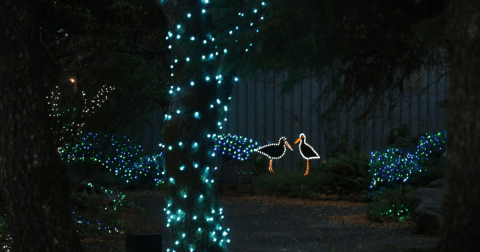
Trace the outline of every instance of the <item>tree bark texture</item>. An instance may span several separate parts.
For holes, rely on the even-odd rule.
[[[448,137],[447,144],[447,161],[446,176],[447,184],[443,207],[443,224],[439,246],[439,251],[480,251],[480,158],[479,154],[480,150],[480,24],[480,2],[476,0],[449,0],[446,7],[446,38],[448,42],[448,51],[451,73],[448,93],[447,128]]]
[[[55,148],[53,134],[51,130],[52,125],[48,116],[46,97],[47,91],[41,78],[42,58],[39,42],[39,27],[35,14],[35,1],[23,0],[6,0],[0,6],[0,94],[0,186],[2,202],[6,213],[11,236],[13,240],[12,251],[24,251],[28,252],[49,251],[75,252],[83,250],[76,232],[73,228],[73,221],[69,206],[69,179],[66,166],[61,160]]]

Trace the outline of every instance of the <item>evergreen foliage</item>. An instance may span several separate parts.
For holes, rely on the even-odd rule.
[[[46,0],[37,5],[40,18],[41,33],[39,42],[42,46],[46,63],[43,67],[43,76],[40,76],[49,90],[48,102],[51,106],[50,115],[55,118],[54,130],[56,134],[57,146],[63,146],[67,143],[72,143],[79,139],[85,132],[105,132],[111,134],[120,134],[135,138],[138,132],[149,123],[153,123],[148,112],[164,110],[167,105],[164,76],[167,68],[165,64],[166,46],[162,36],[166,33],[166,20],[157,2],[153,0],[137,0],[125,2],[117,0],[97,1],[90,0],[74,1],[62,1]]]
[[[247,19],[239,20],[229,17],[253,15],[252,10],[254,6],[260,4],[263,0],[243,1],[220,0],[214,2],[218,31],[215,36],[221,41],[235,37],[231,44],[239,45],[237,50],[242,51],[247,41],[254,40],[253,45],[243,57],[233,57],[225,62],[227,68],[236,69],[242,74],[255,77],[259,70],[264,72],[275,71],[287,73],[288,81],[284,83],[282,92],[289,92],[306,77],[314,76],[321,82],[326,81],[327,85],[318,101],[336,94],[331,107],[322,116],[321,120],[334,119],[333,112],[343,109],[350,109],[365,98],[365,105],[357,120],[364,118],[371,114],[383,95],[391,98],[397,92],[404,93],[404,81],[417,71],[426,66],[442,65],[446,59],[443,41],[444,21],[444,1],[424,1],[408,0],[404,1],[386,0],[378,0],[366,2],[351,0],[309,0],[305,1],[279,0],[268,2],[268,8],[262,10],[264,19],[259,23],[258,32],[245,29],[249,24]],[[228,32],[231,27],[240,27],[231,36]]]
[[[368,156],[364,153],[354,151],[347,154],[341,154],[334,158],[329,159],[326,163],[321,164],[318,168],[321,172],[324,179],[322,186],[329,191],[341,194],[357,193],[365,190],[368,185]]]

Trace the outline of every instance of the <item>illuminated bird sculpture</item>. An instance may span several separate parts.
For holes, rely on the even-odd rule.
[[[304,176],[308,175],[309,171],[309,160],[312,159],[320,159],[320,155],[308,144],[306,142],[306,138],[305,134],[301,133],[299,137],[295,142],[296,145],[299,141],[300,142],[299,147],[300,154],[301,154],[303,158],[307,160],[307,165],[306,172],[304,175]]]
[[[269,144],[261,147],[257,149],[255,149],[255,151],[266,156],[270,159],[269,166],[269,171],[273,173],[275,173],[272,167],[273,159],[279,159],[283,157],[286,151],[286,147],[287,147],[292,151],[293,151],[292,147],[288,144],[286,137],[281,137],[278,144]]]

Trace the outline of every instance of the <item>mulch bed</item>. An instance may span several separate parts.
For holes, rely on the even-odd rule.
[[[405,245],[436,245],[438,238],[434,237],[426,237],[413,234],[413,222],[400,224],[396,222],[375,223],[368,220],[365,214],[365,207],[367,203],[330,200],[323,198],[319,200],[309,200],[267,196],[237,196],[224,194],[219,197],[219,204],[224,210],[225,219],[224,226],[231,229],[229,236],[231,242],[228,247],[230,251],[236,252],[245,251],[249,252],[260,251],[350,251],[359,245],[382,242]],[[148,216],[131,211],[122,217],[132,223],[132,227],[125,233],[138,233],[157,232],[163,234],[163,241],[169,241],[169,231],[165,226],[165,214],[163,210],[165,204],[162,192],[145,190],[126,193],[134,202],[150,210]],[[85,250],[90,252],[125,251],[125,234],[112,234],[82,240]]]

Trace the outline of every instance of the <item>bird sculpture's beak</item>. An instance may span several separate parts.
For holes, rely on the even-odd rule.
[[[288,144],[289,143],[285,141],[285,145],[292,151],[293,151],[292,147]]]
[[[301,142],[301,138],[298,138],[295,142],[294,144],[297,144],[300,140]]]

